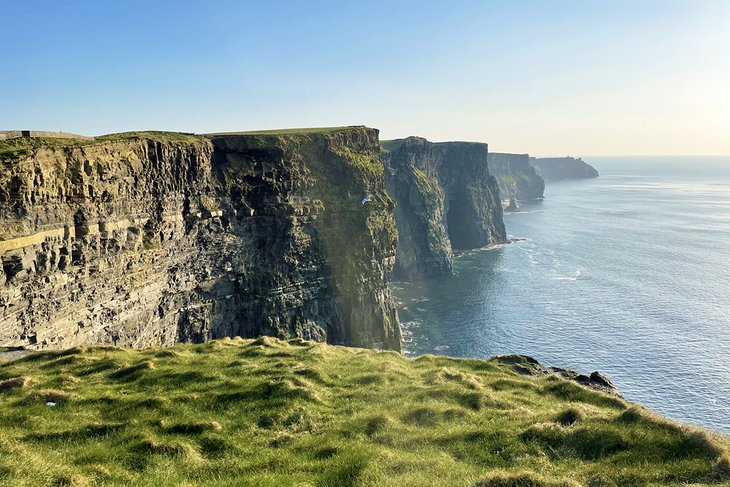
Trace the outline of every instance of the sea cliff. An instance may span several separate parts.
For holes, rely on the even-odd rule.
[[[555,157],[553,158],[529,158],[531,162],[546,182],[556,181],[568,179],[583,179],[600,177],[597,170],[579,158],[567,157]]]
[[[377,130],[361,127],[200,136],[158,132],[120,134],[89,141],[54,139],[20,139],[4,142],[0,150],[0,345],[55,349],[81,343],[108,343],[137,347],[201,341],[228,336],[258,336],[299,337],[340,344],[401,350],[398,316],[387,286],[394,262],[397,236],[393,215],[394,203],[385,191]],[[369,204],[361,204],[364,195],[372,195]]]
[[[544,198],[545,182],[532,165],[528,154],[489,153],[489,167],[491,172],[497,180],[501,198],[505,200],[516,200],[520,201]]]
[[[459,142],[434,143],[419,137],[408,138],[383,142],[383,159],[385,165],[386,187],[397,203],[395,214],[399,237],[396,259],[395,276],[404,279],[414,279],[451,273],[452,250],[468,250],[506,241],[506,236],[497,181],[490,173],[488,165],[488,145],[483,143]]]

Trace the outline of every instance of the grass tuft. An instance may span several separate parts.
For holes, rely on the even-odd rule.
[[[720,481],[730,481],[730,452],[726,451],[720,456],[719,456],[714,466],[713,473],[715,478]]]
[[[419,407],[407,413],[403,418],[404,422],[421,427],[434,427],[441,421],[441,414],[435,409],[428,407]]]
[[[586,413],[584,408],[574,406],[566,409],[559,413],[556,420],[560,425],[565,426],[570,426],[586,418]]]
[[[115,380],[131,380],[136,377],[141,373],[145,371],[154,370],[156,365],[151,361],[145,361],[138,364],[118,370],[112,373],[110,377]]]
[[[77,474],[73,474],[71,475],[59,475],[52,481],[51,485],[55,487],[87,487],[93,485],[92,481],[87,477],[83,475]]]
[[[16,389],[20,389],[28,387],[36,383],[36,380],[29,376],[22,376],[8,379],[0,382],[0,393],[10,393]]]
[[[173,350],[167,349],[163,349],[154,353],[154,356],[158,358],[168,358],[179,357],[182,355],[181,354]]]
[[[167,426],[163,426],[163,430],[167,433],[183,434],[190,435],[199,435],[208,431],[218,431],[222,430],[221,424],[216,421],[212,421],[210,422],[200,422],[178,423]]]
[[[42,389],[31,393],[27,396],[24,402],[25,404],[40,403],[46,403],[50,402],[58,404],[63,404],[75,397],[73,394],[65,392],[61,390],[51,389]]]
[[[392,419],[385,415],[380,414],[372,417],[367,420],[365,426],[364,431],[366,435],[371,436],[375,435],[387,429],[392,423]]]
[[[202,459],[199,453],[189,442],[171,439],[170,440],[148,439],[143,440],[132,446],[131,451],[147,455],[159,455],[173,457],[183,457],[189,461],[198,462]]]
[[[571,487],[578,484],[568,481],[549,481],[538,475],[532,472],[525,472],[511,473],[503,471],[499,471],[491,473],[473,485],[473,487]]]

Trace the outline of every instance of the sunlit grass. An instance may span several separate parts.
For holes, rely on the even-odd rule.
[[[42,352],[0,365],[0,485],[94,485],[419,486],[474,485],[489,486],[595,486],[712,484],[730,480],[730,463],[726,439],[703,431],[681,426],[617,399],[556,377],[520,375],[520,364],[426,356],[413,361],[393,353],[336,347],[297,340],[287,342],[263,337],[257,340],[223,340],[202,344],[136,351],[106,347],[81,347],[61,352]]]
[[[285,135],[308,134],[321,133],[323,134],[342,131],[354,128],[362,128],[362,126],[342,126],[338,127],[317,127],[295,128],[261,130],[247,131],[229,132],[211,133],[205,135],[212,136],[239,135]]]

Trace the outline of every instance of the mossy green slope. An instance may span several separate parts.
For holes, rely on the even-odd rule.
[[[730,464],[726,439],[665,420],[623,401],[554,376],[519,375],[514,363],[426,356],[412,361],[394,353],[329,346],[300,340],[284,341],[264,337],[257,340],[226,339],[201,345],[180,345],[167,349],[128,350],[111,347],[81,347],[61,352],[42,352],[0,365],[0,485],[68,485],[435,486],[576,486],[721,484],[730,478]]]

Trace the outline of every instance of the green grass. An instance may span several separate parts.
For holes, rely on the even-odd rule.
[[[206,138],[203,136],[190,133],[161,131],[131,131],[100,136],[95,138],[95,142],[119,141],[124,140],[147,139],[159,142],[177,142],[192,143],[204,141]]]
[[[159,142],[197,143],[204,142],[211,136],[242,135],[289,135],[312,134],[327,134],[362,128],[361,126],[346,126],[342,127],[304,128],[279,129],[256,131],[216,133],[201,135],[191,133],[158,131],[134,131],[103,135],[90,140],[85,140],[66,138],[17,138],[0,141],[0,161],[11,160],[27,155],[33,150],[43,148],[53,148],[57,149],[78,147],[102,144],[109,142],[144,139]]]
[[[244,135],[288,135],[326,133],[338,132],[350,129],[356,129],[363,128],[363,126],[342,126],[340,127],[298,128],[278,129],[247,131],[214,133],[206,134],[208,136]]]
[[[383,149],[387,151],[394,151],[398,149],[403,143],[405,139],[394,139],[392,140],[382,140],[381,139],[380,144]]]
[[[43,137],[17,138],[0,141],[0,161],[13,160],[28,155],[33,151],[41,148],[54,149],[63,149],[97,145],[118,141],[146,139],[161,142],[169,142],[198,143],[207,141],[206,137],[193,134],[173,132],[153,131],[138,131],[104,135],[90,140],[67,138],[47,138]]]
[[[343,348],[295,340],[288,342],[264,337],[257,340],[227,339],[204,344],[135,351],[105,346],[81,347],[61,352],[42,352],[0,365],[0,485],[27,486],[59,485],[374,486],[619,486],[717,484],[730,479],[730,460],[725,439],[665,420],[623,401],[553,376],[520,375],[520,363],[456,359],[427,356],[412,361],[395,353]]]
[[[33,150],[41,148],[57,148],[78,147],[93,144],[95,140],[90,140],[66,138],[14,138],[0,141],[0,161],[11,160],[28,154]]]

